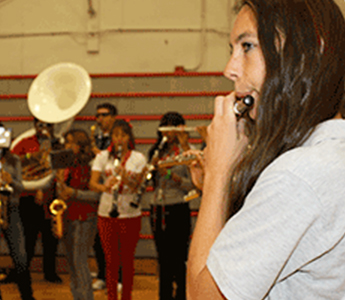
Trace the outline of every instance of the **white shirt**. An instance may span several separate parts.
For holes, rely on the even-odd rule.
[[[212,247],[208,259],[207,266],[218,286],[227,299],[236,300],[256,300],[260,299],[275,300],[340,300],[345,294],[345,120],[330,120],[319,125],[308,139],[302,146],[286,152],[275,160],[262,172],[240,211],[228,221]]]
[[[119,215],[118,218],[129,218],[136,217],[141,215],[141,207],[135,208],[130,205],[133,200],[135,196],[130,190],[128,186],[124,185],[121,193],[119,193],[117,201]],[[93,163],[92,170],[95,171],[101,172],[104,180],[104,183],[110,176],[114,175],[114,158],[109,156],[109,150],[102,150],[96,157]],[[140,173],[146,165],[146,159],[144,155],[138,151],[132,150],[130,155],[125,164],[125,169],[129,174],[133,173]],[[112,193],[103,192],[101,196],[98,211],[98,215],[104,217],[110,217],[109,214],[111,212],[113,205],[113,198],[114,198]]]

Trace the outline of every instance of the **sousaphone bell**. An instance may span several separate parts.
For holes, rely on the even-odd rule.
[[[62,138],[63,134],[68,131],[72,124],[75,116],[82,110],[88,101],[91,93],[92,86],[91,79],[87,71],[82,67],[73,63],[59,63],[49,67],[41,72],[34,80],[29,88],[28,97],[28,107],[33,116],[41,121],[54,124],[54,135],[58,138]],[[52,170],[44,170],[41,177],[34,176],[30,179],[30,174],[23,174],[23,184],[26,190],[37,190],[45,186],[54,176]],[[35,129],[31,128],[20,135],[12,142],[11,149],[24,138],[31,136],[35,134]],[[41,169],[41,166],[36,167]]]

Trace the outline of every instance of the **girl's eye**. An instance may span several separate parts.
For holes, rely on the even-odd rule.
[[[243,48],[245,53],[246,53],[251,50],[254,46],[252,43],[247,42],[243,42],[242,44],[242,48]]]

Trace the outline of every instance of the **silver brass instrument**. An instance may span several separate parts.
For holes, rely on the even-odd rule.
[[[157,167],[160,168],[166,168],[178,165],[187,165],[196,160],[197,159],[196,155],[193,154],[189,155],[184,155],[180,154],[171,158],[165,159],[167,160],[162,160],[157,163]],[[203,156],[203,152],[200,152],[200,155]]]
[[[238,99],[235,104],[233,108],[233,110],[237,117],[238,118],[242,117],[247,111],[251,109],[254,103],[254,98],[250,95],[248,95],[243,98]]]
[[[181,155],[177,155],[174,157],[164,160],[158,162],[157,165],[158,168],[166,168],[178,165],[189,165],[189,164],[197,159],[196,155],[193,154],[189,155],[185,155],[179,154]],[[188,194],[184,196],[184,200],[186,201],[190,201],[197,198],[201,196],[201,192],[197,189],[193,189],[188,192]],[[203,156],[203,152],[200,152],[200,155]]]
[[[167,136],[163,136],[161,141],[154,153],[151,159],[151,160],[144,169],[145,170],[140,184],[134,200],[130,204],[131,206],[136,208],[138,207],[141,200],[141,198],[146,189],[147,184],[152,178],[152,171],[156,168],[153,163],[154,160],[159,157],[160,152],[163,148],[164,144],[168,141],[168,137]]]
[[[112,209],[109,215],[114,218],[118,217],[119,214],[118,209],[117,200],[118,202],[118,195],[121,182],[122,179],[120,174],[116,173],[115,176],[115,177],[117,180],[116,184],[112,187],[113,194],[113,198]],[[114,170],[120,166],[121,162],[121,158],[123,149],[122,150],[122,145],[118,145],[118,147],[114,162]]]
[[[34,80],[29,88],[28,97],[28,106],[30,111],[34,117],[43,122],[54,124],[54,133],[55,137],[62,139],[63,134],[69,129],[72,124],[74,118],[86,104],[89,99],[91,92],[91,78],[85,69],[80,66],[73,63],[60,63],[51,66],[41,72]],[[24,169],[23,176],[23,185],[26,190],[37,190],[47,185],[53,179],[54,175],[50,167],[49,156],[49,151],[47,151],[46,162],[32,162],[34,165]],[[33,127],[20,135],[12,142],[11,149],[23,139],[35,134],[36,130]]]
[[[58,63],[47,68],[40,73],[31,84],[28,94],[28,107],[33,116],[42,122],[54,124],[54,136],[62,140],[64,133],[68,131],[72,124],[75,116],[82,110],[87,103],[91,94],[92,85],[90,76],[86,70],[77,64],[71,63]],[[42,173],[41,177],[37,178],[29,175],[23,174],[23,185],[26,190],[39,190],[50,183],[55,175],[51,167],[49,154],[51,147],[45,152],[44,162],[40,161],[36,166],[39,170],[44,163],[48,166],[48,171]],[[66,203],[62,200],[56,199],[51,204],[49,208],[53,216],[53,226],[58,237],[62,237],[63,227],[62,221],[63,213],[67,207]],[[37,131],[33,128],[22,134],[13,141],[11,149],[24,138],[34,135]],[[51,146],[51,136],[48,136]]]
[[[158,131],[163,132],[171,131],[188,132],[197,132],[197,131],[196,127],[185,127],[169,126],[162,126],[158,128]]]

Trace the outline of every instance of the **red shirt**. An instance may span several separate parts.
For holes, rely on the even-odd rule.
[[[89,182],[90,178],[91,170],[90,166],[86,165],[82,166],[75,163],[76,167],[70,167],[65,169],[64,180],[68,186],[78,190],[82,190],[86,191],[89,190]],[[97,203],[90,203],[83,201],[79,201],[74,199],[70,199],[67,204],[68,206],[67,215],[66,217],[71,220],[79,220],[83,221],[91,217],[96,216],[97,210]]]
[[[34,135],[23,139],[15,145],[11,152],[19,156],[22,156],[27,154],[25,153],[30,153],[39,152],[40,148],[40,145],[38,139],[36,135]],[[53,199],[54,197],[54,184],[52,184],[52,185],[49,189],[44,191],[44,205],[43,205],[45,213],[45,217],[48,218],[51,216],[49,210],[48,206]],[[37,191],[33,190],[26,190],[20,195],[20,197],[31,196],[35,196]]]
[[[12,153],[14,153],[18,155],[19,156],[27,154],[25,153],[29,153],[38,152],[40,149],[40,145],[39,143],[36,135],[33,135],[33,136],[22,139],[21,141],[17,143],[15,147],[12,149]]]

